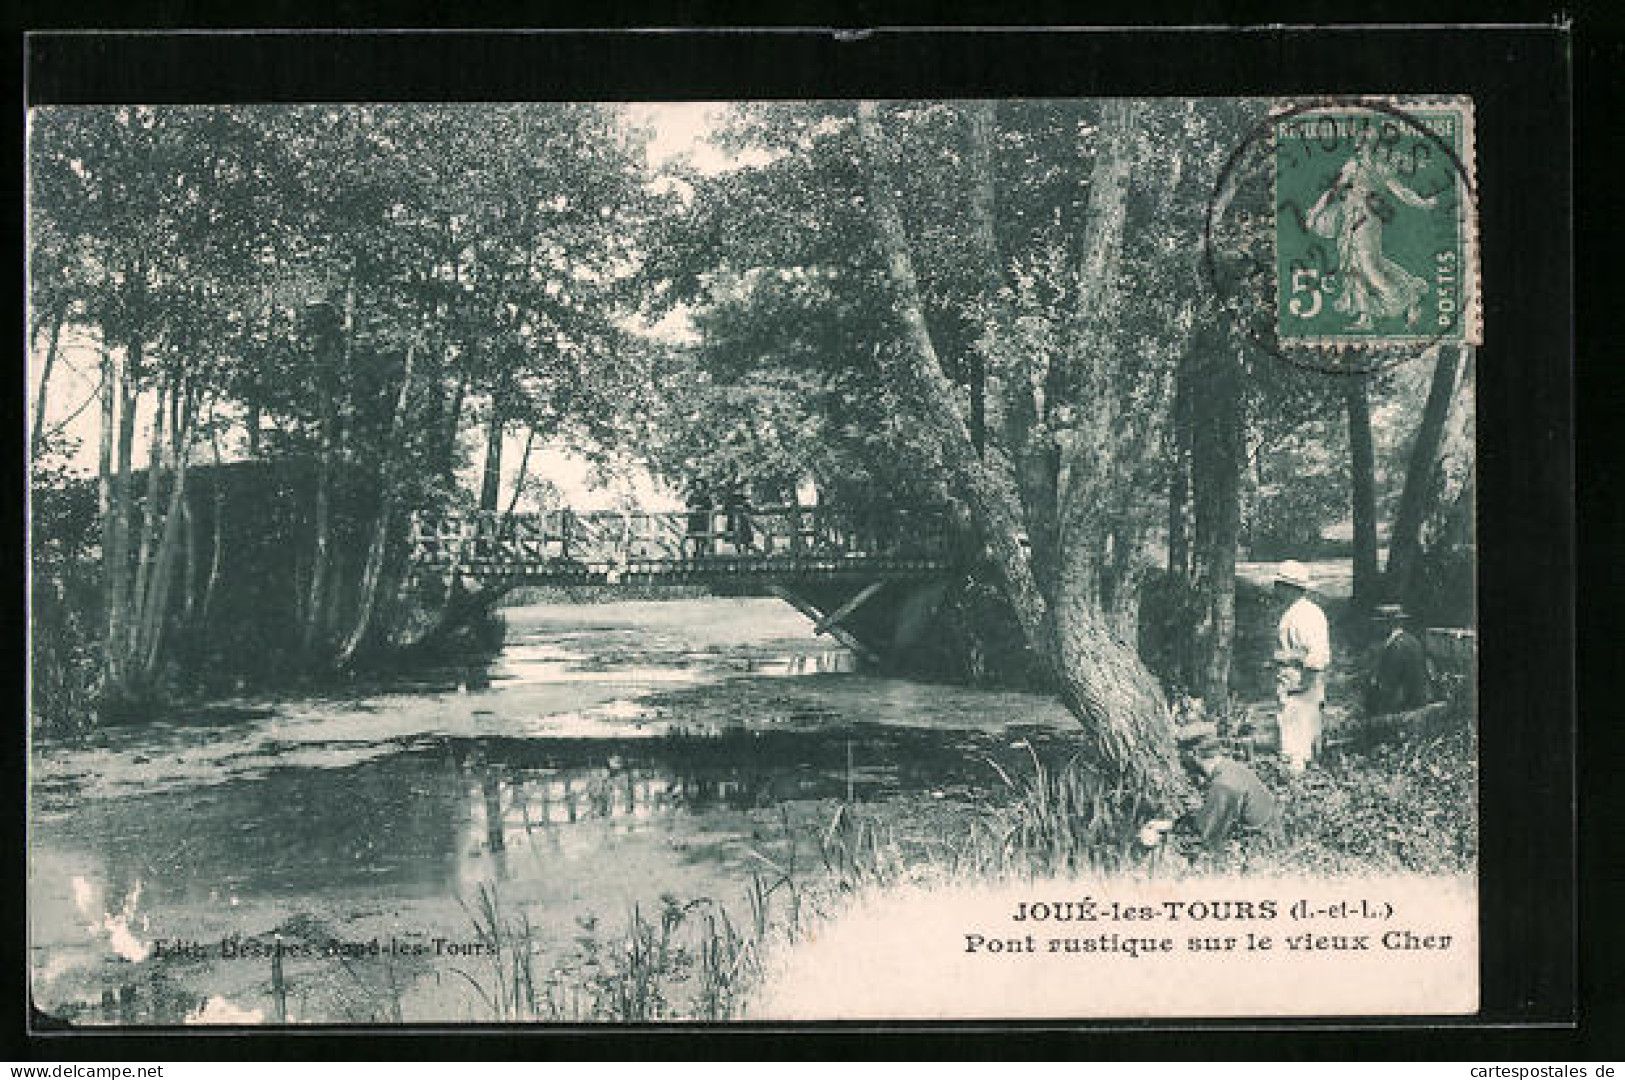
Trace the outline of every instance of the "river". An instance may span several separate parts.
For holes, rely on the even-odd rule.
[[[35,745],[30,774],[29,921],[34,1005],[73,1023],[476,1021],[497,1019],[479,987],[478,921],[486,901],[530,925],[543,968],[579,949],[596,930],[677,901],[711,898],[738,911],[754,879],[797,859],[796,873],[816,872],[817,857],[797,838],[847,802],[901,808],[928,835],[933,816],[961,814],[1000,783],[987,759],[1020,760],[1029,744],[1063,753],[1071,720],[1054,701],[1034,695],[926,684],[867,673],[777,599],[715,599],[512,607],[503,651],[487,665],[440,670],[339,696],[223,702],[100,733],[87,746]],[[267,957],[279,939],[290,951],[275,965]]]

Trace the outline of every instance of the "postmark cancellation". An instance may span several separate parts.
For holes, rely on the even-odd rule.
[[[1272,114],[1268,131],[1274,175],[1275,335],[1282,350],[1416,348],[1438,344],[1477,345],[1483,336],[1478,287],[1472,100],[1466,98],[1414,99],[1337,99],[1282,108]]]

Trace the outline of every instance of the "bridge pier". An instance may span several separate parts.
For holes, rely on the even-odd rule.
[[[777,585],[769,586],[770,593],[788,603],[814,622],[814,633],[829,635],[870,663],[879,663],[881,658],[876,651],[854,634],[840,624],[884,586],[884,580],[863,586],[831,613],[825,614],[816,603],[800,595],[788,587]]]
[[[968,673],[959,654],[962,650],[954,630],[943,622],[943,611],[951,590],[951,578],[944,576],[869,583],[858,588],[831,582],[803,582],[770,590],[812,620],[815,632],[826,632],[868,662],[892,670],[943,677],[961,677]]]

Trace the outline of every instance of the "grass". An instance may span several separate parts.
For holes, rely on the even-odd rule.
[[[762,977],[764,946],[770,937],[787,931],[792,938],[802,918],[793,883],[784,875],[771,879],[755,873],[747,890],[748,920],[740,925],[718,901],[704,897],[684,903],[664,895],[656,912],[635,904],[622,931],[606,936],[595,916],[578,919],[574,948],[544,972],[539,965],[540,948],[528,913],[505,915],[496,882],[481,883],[468,912],[478,941],[485,946],[483,964],[452,969],[475,993],[479,1019],[498,1022],[589,1023],[603,1022],[640,1023],[680,1020],[720,1021],[738,1017],[746,990]],[[791,896],[788,908],[778,898]]]
[[[472,908],[465,901],[463,906],[471,921],[485,964],[473,973],[460,966],[451,969],[475,990],[491,1018],[501,1023],[535,1019],[538,1012],[538,995],[533,962],[538,950],[528,912],[521,911],[517,922],[504,917],[497,884],[493,881],[479,885]]]
[[[967,869],[980,875],[1009,873],[1048,874],[1086,870],[1104,872],[1121,869],[1135,857],[1134,836],[1144,817],[1139,796],[1131,795],[1075,755],[1059,768],[1047,768],[1030,744],[1025,744],[1034,770],[1015,779],[995,762],[988,762],[1004,782],[1012,797],[1007,807],[990,814],[988,830],[973,830],[961,861],[970,860]]]

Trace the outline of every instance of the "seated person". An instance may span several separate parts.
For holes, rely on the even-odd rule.
[[[1372,716],[1383,715],[1417,709],[1427,704],[1430,697],[1424,649],[1419,639],[1406,628],[1406,614],[1400,605],[1380,605],[1373,614],[1383,634],[1373,666],[1366,697],[1367,712]]]
[[[1250,768],[1226,755],[1218,739],[1209,734],[1196,740],[1187,752],[1190,762],[1208,782],[1208,789],[1202,806],[1195,816],[1193,824],[1203,846],[1210,851],[1219,850],[1236,828],[1274,835],[1278,830],[1280,815],[1275,798]]]

